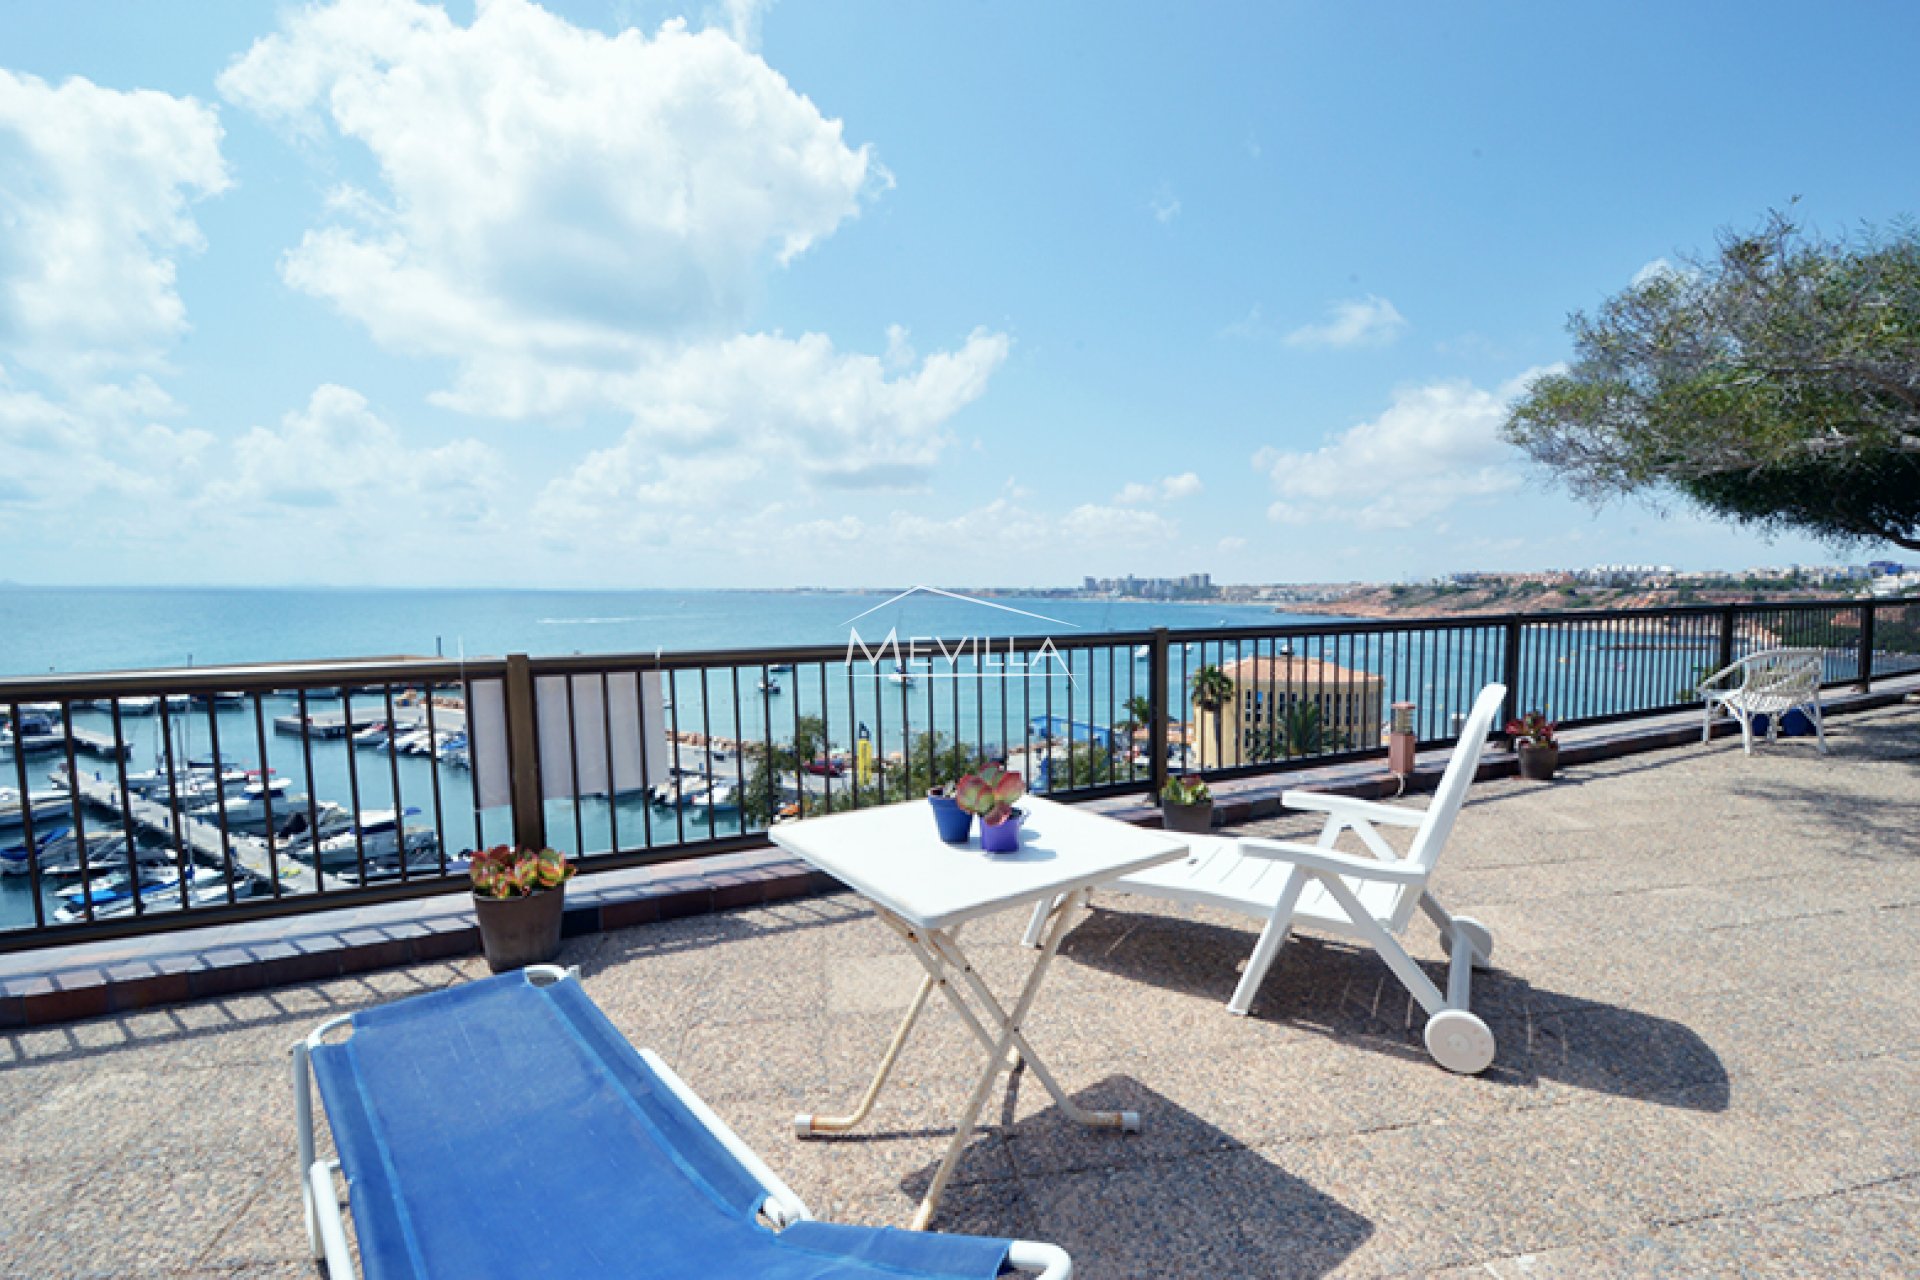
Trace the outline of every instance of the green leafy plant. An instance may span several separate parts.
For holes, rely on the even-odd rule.
[[[1211,792],[1206,782],[1200,776],[1170,777],[1160,793],[1164,803],[1175,805],[1194,805],[1212,799]]]
[[[1524,744],[1539,747],[1553,746],[1556,742],[1556,725],[1547,719],[1545,713],[1540,711],[1529,711],[1522,717],[1508,721],[1504,731],[1516,746]]]
[[[1235,682],[1218,665],[1206,664],[1195,671],[1190,681],[1190,693],[1194,707],[1212,713],[1216,752],[1215,765],[1224,763],[1223,720],[1219,713],[1234,698]]]
[[[561,887],[575,872],[575,868],[564,854],[554,849],[517,849],[505,844],[474,853],[468,863],[473,892],[477,897],[496,899],[523,897]]]
[[[985,825],[997,825],[1011,817],[1013,804],[1024,795],[1026,789],[1022,775],[997,764],[990,764],[960,779],[954,788],[954,799],[961,808],[979,817]]]

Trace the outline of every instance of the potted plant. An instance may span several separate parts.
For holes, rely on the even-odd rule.
[[[961,806],[946,786],[935,786],[929,789],[928,798],[940,839],[945,842],[957,844],[966,842],[971,834],[973,814]]]
[[[1555,735],[1556,726],[1541,711],[1530,711],[1520,718],[1512,720],[1504,728],[1517,753],[1520,773],[1525,778],[1540,781],[1550,780],[1554,776],[1558,763],[1558,744]]]
[[[474,854],[469,863],[473,901],[489,970],[498,973],[552,960],[558,952],[566,882],[576,870],[562,852],[547,848],[537,850],[500,845]]]
[[[1171,777],[1161,791],[1163,826],[1167,830],[1204,835],[1211,829],[1213,801],[1208,785],[1199,776]]]
[[[1024,780],[1019,773],[1009,771],[999,764],[990,764],[960,779],[956,785],[954,798],[962,810],[979,817],[981,825],[981,846],[984,851],[998,853],[1016,852],[1023,813],[1012,806],[1025,792]]]

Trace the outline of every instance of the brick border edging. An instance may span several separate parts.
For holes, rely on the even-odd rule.
[[[451,894],[446,910],[397,921],[349,921],[333,932],[252,942],[216,942],[197,952],[79,962],[50,972],[0,979],[0,1031],[21,1030],[478,954],[481,945],[470,907]],[[563,917],[562,938],[842,891],[842,885],[824,873],[775,854],[752,865],[703,868],[693,861],[681,875],[635,883],[609,883],[591,875],[576,881]],[[1279,815],[1283,791],[1302,788],[1372,799],[1431,791],[1444,771],[1446,753],[1429,753],[1400,788],[1377,761],[1247,783],[1222,783],[1214,812],[1216,824],[1229,826]],[[1624,721],[1622,731],[1562,744],[1561,764],[1580,765],[1699,742],[1698,723],[1649,726],[1635,731]],[[1909,690],[1835,696],[1826,707],[1828,715],[1857,712],[1900,703]],[[1158,823],[1158,808],[1135,800],[1094,802],[1099,811],[1135,826]],[[1494,750],[1481,762],[1477,781],[1516,775],[1514,755]],[[1738,732],[1737,724],[1726,720],[1715,725],[1716,738]]]

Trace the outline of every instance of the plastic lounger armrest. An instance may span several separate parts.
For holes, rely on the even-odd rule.
[[[1238,843],[1243,854],[1289,863],[1314,871],[1377,881],[1404,884],[1422,884],[1429,877],[1426,869],[1406,863],[1391,863],[1372,858],[1358,857],[1316,847],[1255,837],[1242,837]]]
[[[1029,1241],[1014,1241],[1008,1253],[1008,1264],[1020,1270],[1038,1272],[1034,1280],[1070,1280],[1072,1273],[1071,1261],[1065,1250],[1055,1245]]]
[[[1283,793],[1282,804],[1287,808],[1306,811],[1323,812],[1336,817],[1358,818],[1374,824],[1414,828],[1422,825],[1428,815],[1422,810],[1412,810],[1351,797],[1310,791],[1290,790]]]

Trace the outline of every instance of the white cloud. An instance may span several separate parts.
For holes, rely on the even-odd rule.
[[[773,7],[774,0],[722,0],[727,29],[736,43],[747,49],[754,50],[759,49],[761,28],[765,12]]]
[[[1286,335],[1285,342],[1292,347],[1343,348],[1386,345],[1395,339],[1408,323],[1388,299],[1370,295],[1365,298],[1340,301],[1331,308],[1329,318],[1324,324],[1302,326]]]
[[[1401,390],[1381,417],[1349,428],[1310,453],[1263,449],[1254,460],[1269,474],[1277,499],[1268,509],[1269,520],[1294,526],[1327,521],[1362,528],[1407,528],[1425,523],[1460,501],[1507,493],[1522,485],[1518,453],[1499,438],[1498,430],[1513,399],[1546,370],[1532,369],[1490,392],[1458,379]]]
[[[1231,553],[1243,550],[1250,544],[1247,538],[1235,535],[1229,535],[1218,540],[1217,549],[1223,553]]]
[[[192,201],[222,192],[230,182],[219,150],[222,134],[214,111],[194,100],[152,91],[118,92],[76,77],[54,87],[37,78],[0,69],[0,353],[69,387],[79,388],[105,377],[160,368],[167,346],[186,329],[186,312],[175,284],[178,257],[202,248],[202,236],[188,209]]]
[[[1678,276],[1682,274],[1673,264],[1663,257],[1649,261],[1637,270],[1631,279],[1631,285],[1637,287],[1653,279],[1669,276]]]
[[[1195,496],[1203,490],[1203,484],[1195,472],[1188,472],[1164,477],[1152,483],[1129,482],[1112,500],[1114,504],[1122,506],[1137,506]]]
[[[727,3],[726,25],[695,32],[679,21],[611,37],[567,22],[523,0],[485,0],[468,27],[414,0],[340,0],[296,11],[221,74],[219,87],[235,103],[323,138],[327,128],[366,147],[377,162],[384,191],[340,190],[328,199],[329,221],[308,231],[281,263],[288,284],[330,302],[392,351],[453,359],[453,379],[432,401],[462,413],[571,422],[611,413],[630,421],[625,437],[549,488],[544,500],[558,513],[635,501],[688,501],[689,485],[729,487],[773,466],[820,485],[915,485],[947,442],[944,420],[979,396],[1008,349],[1006,336],[976,331],[959,349],[920,356],[896,325],[881,357],[838,351],[826,336],[741,333],[762,279],[831,234],[892,181],[867,148],[847,145],[841,122],[830,120],[747,46],[763,4]],[[722,468],[707,456],[724,448],[743,460]]]
[[[1154,219],[1163,225],[1169,224],[1180,214],[1182,206],[1180,200],[1174,196],[1170,188],[1163,185],[1149,202],[1148,209]]]
[[[287,413],[277,428],[255,427],[234,442],[219,478],[208,486],[208,505],[243,516],[284,517],[287,508],[299,509],[303,526],[330,524],[341,530],[368,529],[368,521],[394,538],[437,528],[445,532],[489,520],[494,497],[505,488],[505,467],[494,449],[468,438],[430,447],[410,446],[393,426],[373,412],[364,396],[348,387],[326,384],[314,389],[305,408]]]
[[[587,518],[617,528],[635,504],[710,507],[717,492],[745,487],[764,474],[825,489],[908,488],[922,485],[947,440],[943,422],[980,395],[1009,349],[1005,336],[978,331],[956,352],[935,354],[890,379],[881,358],[840,353],[819,334],[792,341],[755,334],[687,351],[680,359],[638,372],[626,394],[642,407],[618,443],[589,455],[572,472],[548,485],[535,510],[554,528]]]
[[[385,198],[348,190],[331,202],[362,217],[312,232],[287,258],[287,279],[367,324],[380,338],[456,355],[477,337],[494,346],[590,352],[600,343],[622,351],[633,334],[673,335],[738,321],[766,262],[788,262],[857,213],[862,190],[882,176],[867,147],[848,148],[839,126],[727,33],[667,23],[651,38],[631,28],[614,38],[570,24],[524,0],[490,0],[467,27],[414,0],[340,0],[296,11],[220,75],[226,97],[266,117],[317,129],[319,115],[372,153],[388,190]]]

